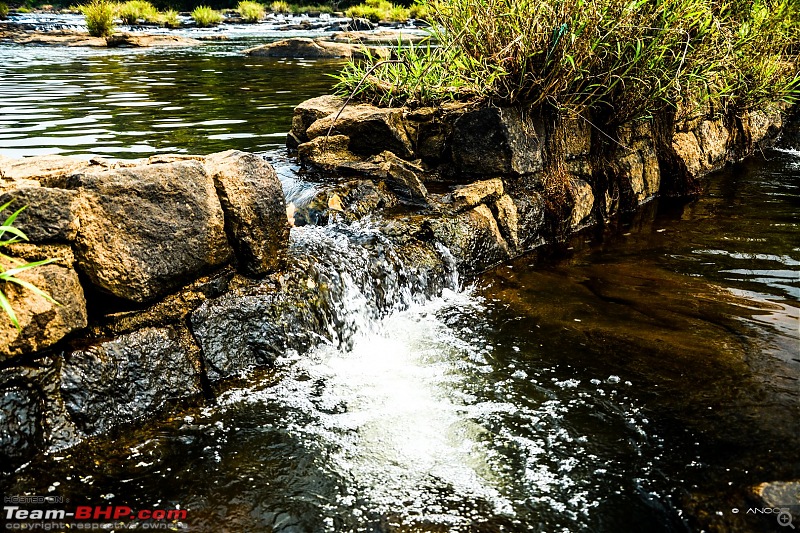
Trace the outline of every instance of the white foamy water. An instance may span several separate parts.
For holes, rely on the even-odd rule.
[[[458,531],[475,523],[530,525],[532,508],[542,515],[535,523],[561,531],[588,526],[591,512],[599,503],[593,491],[617,465],[600,460],[587,449],[587,437],[576,434],[565,420],[586,406],[586,398],[593,397],[577,381],[550,379],[537,397],[523,398],[515,391],[520,385],[535,386],[551,369],[533,377],[520,370],[495,367],[492,347],[468,321],[485,313],[484,303],[470,291],[445,290],[442,296],[361,326],[346,352],[332,345],[321,346],[304,356],[289,356],[276,363],[285,374],[276,385],[239,389],[223,395],[217,408],[207,410],[208,417],[247,404],[260,404],[270,412],[282,412],[284,427],[295,439],[331,453],[325,461],[344,483],[320,512],[328,517],[352,513],[352,531],[371,531],[369,521],[379,517],[392,526],[436,524]],[[620,413],[634,438],[646,435],[636,413]],[[591,385],[596,394],[605,396],[603,386]],[[337,531],[331,518],[327,531]]]

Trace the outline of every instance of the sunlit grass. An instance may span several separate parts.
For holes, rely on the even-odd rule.
[[[241,16],[244,21],[251,23],[256,23],[263,19],[266,15],[266,9],[263,4],[250,0],[243,0],[238,3],[236,10]]]
[[[339,92],[350,93],[366,75],[358,91],[361,99],[384,104],[430,104],[454,99],[525,104],[537,108],[547,107],[563,113],[599,114],[616,123],[697,102],[710,102],[714,108],[748,109],[771,100],[796,101],[800,87],[797,52],[800,3],[793,0],[766,0],[723,2],[719,0],[578,0],[569,3],[556,0],[451,0],[447,2],[423,1],[418,9],[429,9],[433,34],[440,46],[397,50],[402,63],[383,64],[367,75],[376,62],[351,62],[340,75]]]
[[[81,10],[85,17],[88,31],[90,35],[97,37],[102,37],[113,34],[116,5],[105,0],[94,0],[88,4],[81,6]]]
[[[224,16],[219,12],[207,6],[198,6],[191,12],[191,16],[198,27],[207,27],[220,24],[224,20]]]

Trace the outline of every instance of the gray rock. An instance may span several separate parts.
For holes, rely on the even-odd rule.
[[[518,224],[518,246],[521,251],[529,250],[544,243],[543,229],[545,220],[545,204],[544,199],[540,193],[536,192],[522,191],[514,192],[513,200],[516,207]]]
[[[173,163],[157,164],[83,173],[72,176],[72,185],[79,190],[79,210],[81,214],[81,227],[76,240],[76,256],[81,269],[95,285],[116,296],[138,302],[144,302],[166,293],[227,262],[233,252],[225,237],[223,214],[212,179],[199,161],[178,161]]]
[[[49,294],[58,304],[52,302],[14,283],[6,283],[3,290],[11,305],[22,329],[17,329],[5,315],[0,315],[0,361],[38,351],[53,345],[72,332],[86,327],[87,321],[86,304],[83,291],[76,272],[70,268],[55,264],[48,264],[21,272],[16,276],[22,280],[28,282]],[[14,263],[0,259],[6,268],[27,262],[12,258]]]
[[[225,216],[226,223],[240,267],[247,275],[260,276],[276,269],[281,265],[288,242],[289,233],[284,196],[281,184],[273,168],[261,158],[255,155],[238,151],[228,151],[207,156],[204,165],[214,181]]]
[[[74,240],[77,234],[79,222],[75,206],[77,195],[76,191],[55,188],[23,186],[18,187],[0,188],[0,205],[4,205],[7,201],[13,200],[12,204],[0,217],[2,219],[23,206],[27,206],[25,210],[21,212],[15,222],[15,226],[24,232],[31,242],[70,242]]]
[[[479,176],[503,174],[508,175],[525,175],[541,171],[543,167],[542,146],[544,135],[541,125],[520,110],[509,108],[484,108],[462,114],[455,122],[451,142],[452,160],[460,173]]]
[[[0,369],[0,472],[15,467],[43,449],[57,450],[74,444],[77,439],[76,429],[68,419],[58,388],[58,360],[47,358],[38,359],[35,366],[17,366]]]
[[[61,395],[70,418],[83,435],[98,435],[117,425],[133,421],[156,410],[169,400],[183,398],[197,394],[201,391],[199,373],[190,356],[190,351],[184,347],[178,331],[172,327],[146,328],[88,348],[65,354],[64,362],[61,371]]]
[[[337,27],[340,31],[349,32],[371,31],[371,30],[375,29],[375,25],[367,19],[363,18],[353,18],[346,22],[342,24]]]
[[[329,115],[313,123],[307,130],[307,134],[310,139],[327,135],[332,126],[331,135],[344,135],[350,138],[349,148],[354,154],[362,156],[370,156],[377,155],[385,151],[389,151],[402,158],[408,158],[412,156],[413,149],[405,127],[402,109],[394,108],[380,108],[369,105],[347,106],[339,116]]]
[[[764,507],[768,507],[774,509],[785,509],[791,516],[795,520],[800,520],[800,480],[792,481],[778,481],[763,483],[753,488],[752,493],[760,502]]]

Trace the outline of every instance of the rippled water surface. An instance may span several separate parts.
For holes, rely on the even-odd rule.
[[[189,509],[188,525],[195,531],[544,531],[773,531],[774,519],[733,513],[750,505],[746,488],[762,481],[800,478],[800,339],[798,333],[800,277],[800,152],[777,150],[709,178],[706,193],[697,200],[653,202],[613,227],[581,234],[562,247],[528,255],[467,282],[453,280],[440,295],[404,298],[413,304],[381,318],[371,311],[371,291],[348,285],[343,303],[356,332],[351,344],[323,343],[309,354],[286,353],[270,371],[257,371],[223,390],[215,407],[182,409],[147,425],[38,459],[2,482],[6,493],[60,494],[78,502]],[[236,53],[245,42],[169,51],[91,51],[0,46],[0,155],[52,153],[136,157],[159,151],[206,153],[229,148],[251,149],[279,159],[293,104],[328,91],[333,64],[244,59]],[[336,242],[334,253],[359,254],[361,230],[330,228],[294,228],[293,241]],[[284,171],[287,188],[296,184],[289,168]]]
[[[14,157],[45,154],[100,156],[126,159],[144,157],[160,152],[209,153],[232,148],[253,151],[262,151],[283,146],[290,126],[292,108],[304,99],[329,92],[334,80],[328,76],[342,63],[332,61],[279,60],[252,58],[242,55],[241,50],[275,38],[231,40],[223,45],[212,43],[182,49],[104,49],[0,45],[0,154]]]

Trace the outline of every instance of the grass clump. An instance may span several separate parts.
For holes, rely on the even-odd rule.
[[[406,21],[409,17],[409,10],[401,6],[395,5],[387,0],[367,0],[362,4],[356,5],[349,8],[344,12],[346,16],[352,18],[364,18],[374,23],[382,21]]]
[[[7,4],[3,2],[0,2],[0,20],[4,20],[8,18],[9,12],[9,8]]]
[[[195,21],[196,25],[199,27],[207,27],[220,24],[224,18],[221,13],[207,6],[198,6],[191,12],[191,16]]]
[[[4,290],[9,282],[22,287],[40,296],[53,303],[57,303],[45,292],[28,282],[17,277],[17,274],[45,264],[52,263],[54,259],[45,260],[27,263],[21,263],[0,252],[0,308],[17,329],[21,330],[20,324]],[[20,230],[13,225],[18,215],[28,206],[24,206],[8,216],[0,226],[0,249],[15,243],[28,240],[27,236]],[[6,210],[12,202],[10,201],[0,207],[0,213]],[[6,238],[6,234],[10,235],[10,238]]]
[[[240,15],[244,21],[251,23],[256,23],[265,18],[266,14],[265,6],[261,3],[250,0],[242,0],[237,5],[236,10]]]
[[[269,7],[270,11],[274,13],[287,14],[293,12],[291,7],[286,1],[278,0],[271,3]]]
[[[717,110],[731,106],[745,110],[769,100],[797,100],[800,95],[800,75],[797,68],[797,37],[800,25],[800,4],[794,0],[577,0],[450,0],[445,2],[423,1],[415,9],[428,11],[437,47],[399,49],[400,63],[385,63],[372,70],[379,61],[350,62],[340,76],[339,91],[347,93],[357,88],[361,99],[382,103],[432,104],[452,99],[516,103],[553,109],[561,113],[601,116],[618,123],[696,102],[711,101]],[[382,0],[372,0],[366,7],[378,7]]]
[[[87,28],[91,36],[98,37],[104,37],[110,35],[114,29],[115,5],[105,0],[92,0],[92,2],[81,7],[81,11],[85,16]]]
[[[296,6],[292,6],[292,12],[296,14],[327,13],[333,13],[333,8],[328,5],[317,4],[319,5]]]
[[[179,17],[179,12],[173,9],[169,9],[160,14],[159,19],[159,24],[164,27],[173,29],[181,27],[182,23]]]
[[[130,0],[118,5],[117,14],[123,24],[130,25],[134,25],[140,22],[151,23],[160,23],[160,16],[159,12],[155,6],[146,0]]]

